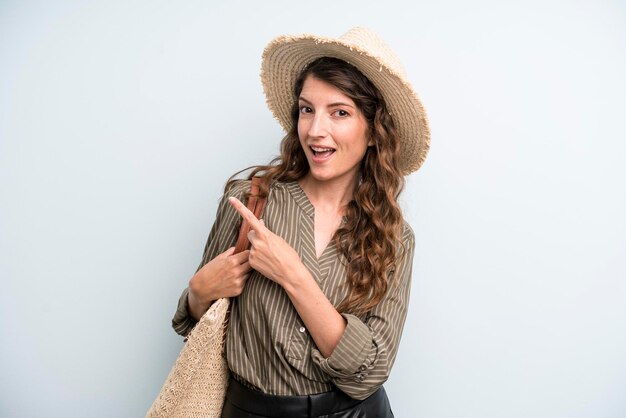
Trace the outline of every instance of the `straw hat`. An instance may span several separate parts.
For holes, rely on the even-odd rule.
[[[338,38],[328,38],[310,34],[277,37],[266,46],[262,59],[261,78],[268,106],[285,131],[289,132],[292,124],[290,114],[293,103],[293,87],[298,76],[307,65],[318,58],[326,56],[342,59],[359,69],[381,92],[396,126],[400,138],[401,148],[399,164],[402,173],[406,175],[417,170],[425,160],[430,145],[430,135],[427,117],[422,105],[406,76],[404,68],[398,58],[381,38],[371,30],[357,27]]]

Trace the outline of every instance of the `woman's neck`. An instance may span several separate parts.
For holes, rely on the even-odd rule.
[[[349,179],[338,181],[324,182],[318,181],[309,174],[297,181],[315,208],[328,212],[335,212],[339,214],[343,214],[344,208],[353,198],[357,178]]]

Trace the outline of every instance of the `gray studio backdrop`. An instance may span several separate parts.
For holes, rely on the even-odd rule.
[[[399,355],[387,387],[397,417],[452,418],[616,418],[626,416],[626,206],[625,185],[626,10],[624,1],[424,1],[264,2],[216,1],[5,1],[0,1],[0,416],[4,418],[45,417],[143,417],[183,343],[169,326],[177,298],[198,265],[225,179],[239,168],[268,161],[276,153],[281,131],[265,106],[258,75],[262,47],[277,34],[311,32],[335,36],[358,24],[380,32],[399,54],[430,115],[433,148],[424,167],[409,178],[401,203],[417,238],[410,310]]]

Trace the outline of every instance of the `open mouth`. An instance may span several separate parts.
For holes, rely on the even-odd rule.
[[[324,147],[317,147],[311,146],[308,148],[310,148],[314,156],[319,158],[323,158],[328,157],[334,153],[336,149]]]

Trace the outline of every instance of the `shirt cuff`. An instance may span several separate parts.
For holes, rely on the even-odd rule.
[[[182,293],[180,297],[178,302],[178,306],[175,314],[172,320],[172,326],[177,334],[184,336],[187,336],[196,324],[198,322],[189,314],[188,287]]]
[[[374,359],[369,358],[372,354],[372,336],[369,327],[365,324],[356,316],[349,314],[341,314],[347,321],[347,325],[341,338],[330,356],[326,358],[315,348],[312,349],[312,359],[324,372],[333,377],[338,378],[344,378],[353,376],[357,381],[362,381],[364,378]]]

